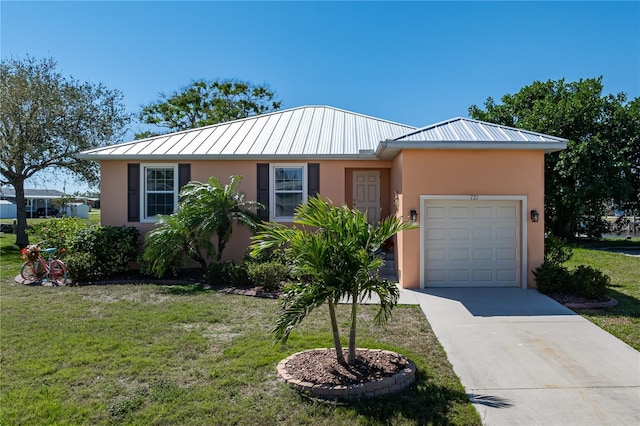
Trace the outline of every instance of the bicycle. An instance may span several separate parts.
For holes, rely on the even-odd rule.
[[[42,249],[38,246],[45,241],[39,243],[27,246],[21,250],[21,257],[26,260],[21,267],[20,276],[27,282],[33,282],[37,281],[46,282],[50,282],[55,286],[64,286],[67,282],[67,268],[63,261],[53,257],[58,248],[50,248]],[[47,260],[42,257],[41,253],[47,253]]]

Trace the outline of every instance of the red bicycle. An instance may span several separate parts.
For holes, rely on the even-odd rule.
[[[21,268],[21,277],[27,282],[34,282],[39,281],[44,283],[49,282],[55,286],[64,286],[67,282],[67,268],[63,261],[53,257],[58,248],[50,248],[42,249],[38,246],[45,241],[39,243],[27,246],[21,250],[21,256],[25,261]],[[47,253],[47,259],[43,258],[41,253]]]

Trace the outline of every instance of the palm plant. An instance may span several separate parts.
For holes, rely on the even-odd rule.
[[[275,247],[284,247],[286,257],[292,268],[292,274],[298,278],[298,282],[288,287],[282,300],[280,314],[273,329],[275,340],[285,343],[291,331],[316,307],[328,302],[335,349],[338,362],[345,363],[340,341],[335,309],[335,305],[343,298],[351,301],[351,314],[347,365],[353,365],[355,361],[357,314],[358,304],[375,293],[380,299],[380,308],[374,319],[376,324],[382,325],[388,320],[399,296],[399,291],[396,284],[379,278],[378,272],[384,261],[376,254],[383,243],[398,232],[415,226],[394,216],[388,217],[375,226],[369,224],[365,214],[355,209],[350,209],[346,206],[338,207],[323,200],[319,196],[310,199],[296,209],[294,220],[295,227],[288,227],[275,223],[265,223],[254,237],[251,253],[255,255]]]
[[[258,219],[254,208],[261,206],[258,202],[245,201],[244,194],[237,191],[242,177],[238,175],[230,177],[230,183],[224,186],[214,177],[210,177],[207,183],[191,181],[182,188],[177,211],[173,214],[159,217],[158,226],[147,234],[145,251],[143,257],[151,272],[158,276],[162,276],[169,272],[177,273],[185,256],[197,262],[206,276],[212,260],[220,261],[222,253],[232,234],[234,221],[256,231]],[[215,236],[217,240],[217,250],[212,241]]]
[[[195,181],[190,182],[183,187],[180,193],[180,202],[188,208],[192,215],[200,218],[199,228],[208,233],[217,237],[217,261],[221,261],[222,253],[232,234],[234,221],[256,232],[259,220],[255,212],[257,208],[262,206],[259,202],[245,200],[244,193],[237,191],[243,176],[237,175],[232,175],[228,184],[224,185],[215,177],[209,177],[207,184]]]

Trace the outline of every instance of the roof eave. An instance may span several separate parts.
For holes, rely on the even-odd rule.
[[[278,161],[322,160],[380,160],[374,152],[363,154],[347,154],[343,155],[327,154],[314,154],[296,155],[292,154],[282,155],[271,154],[261,155],[257,154],[249,155],[235,155],[231,154],[223,155],[202,154],[198,155],[97,155],[78,155],[77,158],[92,161],[125,161],[164,162],[168,161],[170,162],[196,160],[215,161],[213,160],[230,161],[239,161],[243,160],[256,161],[265,161],[269,160]]]
[[[375,152],[376,156],[381,159],[392,159],[402,150],[424,149],[433,150],[542,150],[545,154],[560,151],[566,149],[566,142],[484,142],[468,142],[452,141],[448,142],[442,141],[400,141],[386,140],[380,142]]]

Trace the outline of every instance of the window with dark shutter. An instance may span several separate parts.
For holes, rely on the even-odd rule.
[[[178,166],[179,180],[179,189],[180,189],[191,180],[190,169],[191,164],[179,164]]]
[[[319,163],[309,163],[307,167],[308,173],[308,197],[313,197],[317,195],[320,191]]]
[[[128,182],[127,187],[127,194],[128,222],[140,222],[140,164],[128,164],[127,177]]]
[[[269,189],[269,183],[270,179],[269,174],[269,163],[257,163],[257,201],[266,207],[258,209],[258,216],[261,220],[268,221],[269,219],[269,200],[270,196]]]

